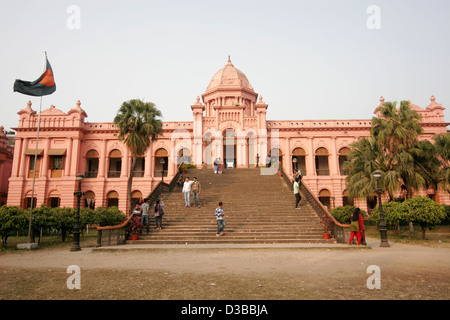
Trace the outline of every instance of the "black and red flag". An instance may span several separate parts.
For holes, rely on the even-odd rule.
[[[40,96],[49,95],[56,91],[56,86],[52,69],[46,56],[46,65],[44,73],[36,80],[31,82],[29,81],[25,81],[17,79],[14,83],[14,92],[20,92],[20,93],[32,96]]]

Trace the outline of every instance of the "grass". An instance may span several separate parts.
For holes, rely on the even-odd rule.
[[[67,236],[65,242],[62,242],[61,235],[56,235],[54,236],[44,236],[42,237],[39,245],[39,249],[54,248],[67,248],[68,250],[72,247],[73,238],[71,235]],[[0,254],[2,253],[20,251],[22,250],[17,249],[17,244],[26,243],[28,242],[28,236],[10,236],[7,241],[7,245],[0,244]],[[89,231],[89,233],[80,235],[80,247],[94,247],[97,242],[97,230],[94,229]],[[38,242],[38,237],[36,237],[35,241]]]
[[[408,226],[402,226],[398,235],[395,235],[392,230],[388,230],[388,241],[392,241],[400,243],[409,244],[425,245],[434,246],[450,246],[450,225],[444,226],[437,226],[432,230],[427,230],[426,233],[425,239],[422,239],[422,233],[420,227],[414,225],[414,231],[411,233]],[[366,226],[366,235],[372,237],[376,238],[380,238],[380,234],[375,226]]]

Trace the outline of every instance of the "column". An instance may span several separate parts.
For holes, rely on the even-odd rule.
[[[70,176],[72,162],[71,155],[72,155],[73,139],[71,136],[69,139],[69,146],[67,150],[66,157],[66,163],[64,172],[64,176]]]
[[[48,171],[49,167],[48,166],[49,158],[48,153],[50,146],[50,138],[46,138],[48,139],[45,139],[44,148],[43,158],[43,162],[42,177],[48,178]]]
[[[99,166],[98,177],[103,178],[106,176],[106,161],[107,157],[106,152],[107,141],[105,138],[102,142],[99,158]]]
[[[315,154],[313,146],[313,139],[312,137],[308,137],[309,153],[308,151],[309,156],[306,160],[306,167],[307,175],[316,176],[315,163]]]
[[[27,150],[28,146],[29,139],[24,137],[22,145],[22,150],[20,156],[20,162],[19,173],[19,177],[25,177],[26,171],[26,161],[27,156],[24,155],[25,151]]]
[[[19,171],[20,167],[19,164],[21,163],[23,156],[24,158],[23,152],[24,154],[23,147],[23,139],[21,138],[16,138],[15,146],[14,151],[14,158],[17,161],[13,161],[13,164],[11,173],[11,177],[18,177],[19,175]]]

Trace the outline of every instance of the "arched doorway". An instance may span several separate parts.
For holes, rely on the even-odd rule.
[[[116,150],[112,150],[109,154],[109,163],[108,178],[119,178],[121,174],[122,157],[122,153],[119,150],[115,149]]]
[[[225,168],[235,168],[236,166],[236,151],[237,141],[236,136],[233,129],[226,129],[223,135],[223,150],[224,164]]]

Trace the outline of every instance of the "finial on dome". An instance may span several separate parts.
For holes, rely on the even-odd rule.
[[[78,108],[79,106],[80,108],[81,103],[80,100],[77,100],[76,104]]]
[[[383,96],[380,97],[380,102],[383,104],[385,100]]]
[[[27,107],[31,108],[32,103],[31,103],[30,99],[27,103]]]
[[[433,94],[430,99],[432,102],[435,102],[435,98]]]

